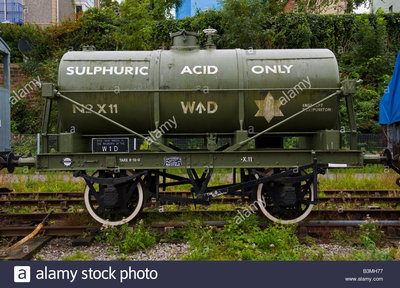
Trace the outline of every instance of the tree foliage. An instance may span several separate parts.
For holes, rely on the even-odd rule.
[[[349,13],[353,12],[353,10],[363,5],[370,6],[372,2],[372,0],[347,0],[347,7],[346,12]]]
[[[119,11],[120,5],[118,1],[112,0],[100,0],[100,6],[102,9],[109,8],[118,13]]]
[[[359,88],[355,98],[358,125],[361,132],[378,132],[378,103],[393,71],[396,56],[400,49],[400,13],[360,15],[349,14],[341,15],[319,15],[300,12],[281,13],[282,1],[244,0],[224,0],[224,8],[218,11],[209,10],[198,13],[193,17],[176,20],[165,12],[181,1],[125,0],[116,10],[112,1],[103,1],[101,9],[95,8],[90,9],[78,20],[65,21],[60,25],[43,29],[33,25],[0,24],[0,35],[8,44],[12,51],[12,62],[21,63],[23,58],[17,47],[19,39],[26,37],[32,38],[35,48],[23,66],[28,74],[50,81],[55,81],[58,62],[62,54],[69,49],[80,50],[86,45],[95,46],[97,50],[149,50],[163,48],[168,49],[172,43],[168,33],[183,29],[198,32],[211,26],[219,31],[214,39],[218,48],[290,49],[295,48],[328,48],[336,54],[339,64],[342,78],[358,78],[364,80],[364,84]],[[200,37],[200,44],[204,45],[206,38],[203,33]],[[341,112],[346,124],[344,105]],[[354,1],[355,6],[366,1]]]
[[[143,0],[124,0],[120,6],[120,19],[119,23],[120,29],[114,34],[117,41],[118,48],[122,49],[135,50],[143,49],[144,50],[151,49],[152,30],[155,24],[159,21],[164,21],[173,16],[169,13],[176,4],[180,5],[180,1],[167,0],[165,1]]]

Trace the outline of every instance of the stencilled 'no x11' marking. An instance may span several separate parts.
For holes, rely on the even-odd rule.
[[[118,114],[118,104],[94,104],[96,105],[88,104],[83,105],[85,106],[89,109],[94,111],[100,114]],[[72,106],[73,114],[79,113],[86,114],[90,114],[91,112],[85,109],[74,104]]]

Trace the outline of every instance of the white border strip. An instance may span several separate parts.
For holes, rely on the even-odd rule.
[[[346,164],[330,163],[328,163],[328,167],[331,168],[347,168],[348,165]]]

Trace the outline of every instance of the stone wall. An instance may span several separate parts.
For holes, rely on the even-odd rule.
[[[28,82],[32,80],[27,77],[19,65],[15,64],[11,64],[10,66],[11,82],[11,95],[15,95],[15,92],[18,96],[20,94],[19,92]],[[35,89],[35,91],[31,93],[28,94],[24,99],[24,101],[31,102],[29,103],[34,102],[34,98],[40,93],[39,89]],[[0,64],[0,83],[3,83],[4,79],[3,66],[4,65]]]

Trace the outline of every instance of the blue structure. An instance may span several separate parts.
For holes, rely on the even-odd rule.
[[[379,109],[379,124],[392,124],[396,122],[400,122],[400,53],[399,53],[393,75],[385,92],[380,102]]]
[[[222,7],[222,3],[218,0],[183,0],[181,6],[176,9],[176,19],[182,19],[186,17],[194,16],[195,15],[197,11],[203,11],[209,9],[213,9],[218,10]]]
[[[24,24],[24,12],[23,7],[22,0],[0,0],[0,14],[1,22],[4,23],[9,23]]]
[[[3,154],[11,150],[10,127],[10,49],[1,37],[0,39],[0,63],[3,64],[3,81],[0,85],[0,162]]]

